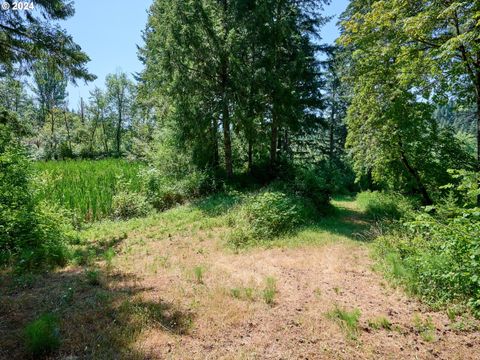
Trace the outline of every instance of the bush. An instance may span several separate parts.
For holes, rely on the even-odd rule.
[[[26,346],[29,352],[35,357],[48,355],[60,347],[60,335],[57,318],[50,314],[46,314],[28,325],[25,329],[25,334]]]
[[[376,240],[376,246],[379,257],[383,262],[386,271],[413,292],[432,305],[444,305],[450,302],[463,302],[468,304],[476,315],[480,316],[480,208],[473,207],[467,208],[458,208],[453,212],[449,203],[447,212],[441,207],[445,205],[436,206],[435,211],[430,206],[426,211],[417,213],[414,220],[408,222],[390,234],[382,236]]]
[[[145,196],[139,193],[132,192],[126,191],[121,191],[113,197],[112,203],[113,213],[113,217],[117,219],[128,219],[138,217],[142,217],[148,215],[152,211],[152,207]]]
[[[414,206],[413,201],[409,200],[401,195],[390,193],[374,192],[366,191],[368,192],[363,192],[357,195],[357,202],[360,208],[371,218],[376,220],[393,219],[399,219],[413,210]]]
[[[282,192],[277,190],[267,189],[248,198],[243,205],[232,214],[230,219],[234,226],[234,228],[229,236],[229,241],[234,245],[238,247],[246,244],[251,241],[268,240],[293,231],[297,229],[300,225],[304,224],[311,220],[316,212],[311,202],[300,197],[287,192]]]
[[[310,167],[306,168],[299,168],[295,170],[295,175],[293,183],[293,190],[300,196],[310,199],[318,210],[322,212],[328,208],[331,193],[324,174],[314,167]]]
[[[68,256],[67,246],[74,238],[74,232],[66,218],[65,214],[58,209],[37,201],[32,184],[32,174],[30,164],[23,148],[15,137],[12,130],[4,119],[0,119],[0,264],[10,264],[15,265],[22,270],[43,267],[51,267],[65,264]]]
[[[143,186],[148,200],[155,209],[162,211],[166,210],[178,204],[181,204],[190,199],[196,198],[206,192],[205,185],[207,177],[201,172],[197,171],[193,171],[189,174],[181,178],[174,178],[167,175],[164,172],[152,167],[142,172]]]
[[[78,236],[68,220],[68,214],[61,208],[42,202],[36,205],[33,224],[29,234],[25,234],[22,238],[23,242],[17,241],[20,247],[17,262],[17,268],[24,270],[31,270],[44,267],[65,266],[70,256],[70,252],[69,245],[78,241]]]

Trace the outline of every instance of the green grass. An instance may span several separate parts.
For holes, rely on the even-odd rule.
[[[350,311],[339,307],[337,304],[334,309],[327,314],[328,318],[335,320],[345,332],[349,338],[353,340],[357,339],[359,332],[359,321],[361,314],[360,309],[354,309]]]
[[[36,320],[27,325],[25,329],[25,344],[28,351],[36,358],[50,354],[60,347],[60,335],[57,318],[50,314],[44,314]]]
[[[368,322],[369,327],[375,330],[383,329],[387,330],[391,330],[392,329],[392,325],[389,319],[385,317],[381,316],[378,317],[370,320]]]
[[[262,293],[265,303],[272,306],[273,305],[275,301],[275,297],[277,293],[276,279],[272,277],[267,277],[265,281],[265,288],[264,288]]]
[[[38,196],[43,200],[50,202],[55,202],[68,209],[81,221],[96,221],[112,215],[112,200],[117,191],[120,178],[126,185],[129,191],[138,191],[141,187],[139,174],[142,164],[129,162],[124,160],[108,159],[109,160],[91,161],[87,160],[77,161],[65,161],[35,162],[35,168],[39,176],[40,188]]]
[[[205,268],[202,266],[195,266],[193,270],[195,281],[199,284],[203,284],[204,282],[204,278]]]
[[[423,340],[427,342],[431,342],[435,340],[435,333],[436,331],[435,326],[431,318],[432,317],[427,317],[424,321],[419,314],[415,314],[413,320],[413,325],[415,329],[419,334]]]

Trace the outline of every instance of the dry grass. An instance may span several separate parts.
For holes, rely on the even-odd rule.
[[[23,327],[42,313],[52,313],[59,317],[62,342],[56,357],[148,359],[275,359],[280,358],[345,359],[443,358],[475,359],[474,349],[480,347],[479,332],[460,332],[450,330],[448,317],[440,313],[429,313],[402,293],[383,284],[379,274],[372,273],[368,245],[358,240],[356,234],[365,227],[365,222],[352,201],[345,200],[334,204],[339,208],[337,216],[321,220],[313,227],[300,231],[297,235],[276,240],[269,246],[265,245],[236,252],[225,245],[227,206],[221,210],[211,204],[187,205],[147,219],[126,222],[97,224],[83,234],[89,241],[82,247],[96,250],[96,255],[89,267],[99,269],[97,285],[90,284],[83,265],[77,265],[49,274],[20,280],[4,275],[0,287],[0,358],[21,359],[28,357],[22,339]],[[343,329],[324,315],[337,305],[342,308],[359,309],[362,315],[358,323],[357,341],[353,344],[346,339]],[[412,324],[412,317],[418,313],[438,327],[436,342],[426,342]],[[395,331],[371,331],[368,321],[385,315]],[[273,301],[265,301],[265,291],[268,286],[274,290]],[[111,249],[107,255],[100,255]]]

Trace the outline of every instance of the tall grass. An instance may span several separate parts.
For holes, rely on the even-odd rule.
[[[39,185],[38,197],[49,202],[55,202],[68,209],[81,221],[95,221],[110,216],[112,212],[112,197],[118,192],[120,181],[129,191],[139,191],[141,187],[141,182],[139,174],[142,164],[115,159],[92,161],[88,160],[76,161],[40,162],[35,163],[35,167],[38,173]]]

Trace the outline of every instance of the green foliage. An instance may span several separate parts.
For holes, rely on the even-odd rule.
[[[424,321],[419,314],[415,314],[413,320],[413,325],[415,329],[420,335],[424,341],[429,342],[431,342],[435,340],[435,334],[436,328],[431,318],[432,317],[427,317]]]
[[[97,286],[101,284],[100,279],[100,271],[97,269],[86,269],[85,272],[86,279],[88,284],[93,286]]]
[[[32,177],[31,166],[22,147],[15,138],[9,125],[0,122],[0,264],[13,264],[20,269],[24,270],[47,266],[64,265],[69,255],[68,244],[74,241],[75,235],[72,228],[69,224],[66,214],[57,207],[38,201],[34,195],[34,191],[32,187]]]
[[[269,159],[269,175],[276,175],[278,154],[290,154],[292,140],[312,129],[318,129],[321,121],[317,113],[322,104],[320,70],[316,55],[320,49],[312,40],[325,20],[320,11],[325,1],[308,0],[275,2],[263,0],[250,5],[242,1],[176,1],[155,0],[151,6],[145,34],[145,46],[139,50],[146,69],[141,74],[140,98],[152,101],[174,134],[176,154],[187,154],[200,170],[209,169],[216,173],[224,172],[231,179],[235,170],[243,171],[247,167],[251,170],[260,162]]]
[[[50,314],[45,314],[25,327],[25,343],[28,350],[34,357],[38,357],[48,355],[59,348],[61,343],[60,334],[58,323],[58,319],[54,316]]]
[[[392,329],[392,325],[389,319],[385,317],[381,316],[374,319],[368,321],[368,324],[372,329],[377,330],[381,329],[390,330]]]
[[[229,242],[236,247],[240,247],[246,245],[251,242],[269,240],[282,235],[295,231],[298,227],[307,223],[317,214],[315,209],[310,201],[290,193],[271,189],[266,189],[247,198],[243,204],[232,212],[230,220],[233,226],[233,230],[229,235]]]
[[[324,212],[328,207],[330,196],[332,189],[328,184],[328,180],[326,178],[326,174],[322,172],[320,168],[311,166],[307,167],[302,167],[298,166],[295,170],[294,182],[292,187],[297,194],[312,201],[315,206],[320,212]]]
[[[112,202],[113,214],[114,219],[128,219],[136,217],[143,217],[147,215],[152,211],[152,207],[145,196],[139,193],[123,191],[113,196]]]
[[[75,13],[73,3],[63,0],[51,0],[47,2],[43,1],[35,3],[35,12],[26,16],[21,16],[17,13],[9,11],[4,11],[1,18],[1,24],[0,37],[2,38],[4,50],[0,53],[0,63],[2,67],[2,73],[4,68],[10,69],[16,65],[25,67],[25,64],[31,65],[36,60],[46,55],[56,61],[58,66],[63,69],[73,80],[80,78],[86,81],[93,81],[96,77],[88,72],[86,64],[90,59],[64,30],[58,25],[56,21],[69,19]]]
[[[379,192],[374,192],[366,191],[358,194],[356,199],[360,209],[366,213],[371,218],[376,220],[391,219],[399,219],[413,209],[413,205],[412,201],[400,195],[391,193]]]
[[[341,37],[339,41],[344,47],[349,70],[343,78],[353,86],[352,100],[347,115],[348,134],[347,145],[352,151],[354,165],[357,175],[371,175],[374,181],[396,191],[415,192],[421,195],[425,205],[431,205],[441,194],[439,187],[452,181],[446,170],[452,168],[473,169],[476,162],[449,128],[441,128],[434,117],[435,102],[440,104],[449,94],[458,93],[449,86],[455,84],[465,89],[465,81],[476,76],[466,76],[474,61],[474,57],[462,57],[462,50],[475,52],[476,45],[456,33],[454,26],[449,26],[450,21],[457,20],[460,27],[464,26],[474,38],[475,28],[466,25],[473,17],[473,7],[464,2],[454,1],[446,6],[438,2],[424,1],[414,2],[353,0],[343,16]],[[470,95],[474,94],[473,87],[470,87]],[[452,61],[461,57],[464,61]],[[462,48],[468,44],[471,49]]]
[[[38,173],[38,198],[52,203],[56,203],[70,210],[79,221],[96,221],[110,216],[113,212],[113,197],[118,190],[138,191],[143,187],[139,174],[142,165],[139,163],[129,162],[122,160],[108,159],[110,160],[91,161],[36,162],[35,167]]]
[[[198,197],[202,194],[206,178],[204,174],[198,171],[192,171],[191,173],[180,178],[174,178],[170,175],[165,175],[165,169],[160,170],[156,168],[151,167],[142,172],[142,179],[147,199],[152,204],[155,209],[163,211],[177,205]]]
[[[360,309],[355,309],[351,311],[341,308],[337,304],[334,310],[326,314],[328,317],[338,322],[340,326],[346,333],[349,338],[353,340],[357,338],[359,331],[359,321],[361,314]]]
[[[265,286],[262,292],[263,300],[264,298],[265,303],[269,305],[273,305],[275,301],[275,297],[277,293],[277,287],[276,283],[277,283],[276,279],[272,277],[267,277],[265,281]]]
[[[199,284],[203,284],[203,276],[204,278],[205,268],[202,266],[195,266],[193,270],[194,277],[197,283]]]
[[[480,209],[475,207],[466,208],[454,207],[450,205],[437,205],[436,208],[428,207],[425,211],[416,213],[411,220],[407,222],[396,230],[377,239],[376,243],[379,256],[385,266],[385,270],[403,284],[412,292],[418,295],[428,303],[436,305],[442,305],[460,301],[468,304],[474,313],[480,314],[480,237]]]

